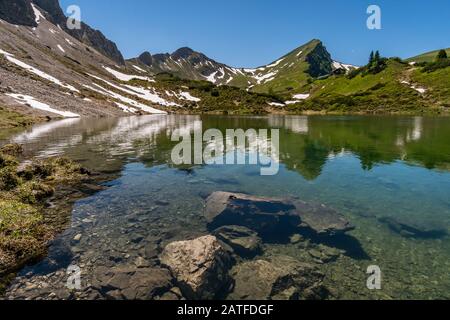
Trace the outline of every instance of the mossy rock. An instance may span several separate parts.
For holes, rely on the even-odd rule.
[[[16,157],[22,154],[24,150],[23,151],[23,146],[19,144],[7,144],[0,149],[0,152],[4,154],[5,155],[13,156]]]
[[[54,188],[43,183],[34,181],[29,181],[24,183],[17,188],[16,193],[18,197],[23,203],[30,204],[36,204],[40,203],[46,199],[46,198],[51,197],[54,193]]]
[[[0,168],[10,167],[14,167],[18,166],[18,162],[16,158],[12,156],[6,154],[0,153]]]
[[[12,190],[17,187],[20,183],[20,178],[17,176],[16,171],[14,166],[7,166],[5,167],[0,169],[0,190],[3,191],[8,191]]]

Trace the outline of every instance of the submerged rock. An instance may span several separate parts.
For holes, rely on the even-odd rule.
[[[280,227],[289,226],[307,227],[318,234],[332,235],[345,232],[353,229],[349,222],[341,215],[334,210],[321,205],[314,205],[299,200],[295,200],[279,198],[271,198],[257,197],[244,194],[221,192],[215,192],[207,198],[204,214],[210,228],[214,229],[226,225],[235,225],[244,226],[261,233],[272,232]]]
[[[226,294],[232,283],[232,280],[228,273],[232,263],[232,259],[230,255],[220,244],[217,238],[213,236],[205,236],[194,240],[169,243],[165,248],[160,258],[161,264],[169,267],[175,277],[183,295],[189,299],[214,299]]]
[[[327,290],[323,287],[322,282],[324,276],[315,266],[301,262],[293,258],[286,256],[274,256],[269,259],[244,262],[234,267],[232,271],[232,275],[235,280],[235,287],[229,298],[236,300],[288,300],[311,299],[323,299],[327,297]]]
[[[169,291],[172,286],[172,279],[169,270],[161,268],[152,268],[138,269],[134,267],[126,266],[109,268],[103,267],[97,269],[93,283],[93,288],[97,290],[110,299],[127,300],[150,300]]]
[[[257,233],[245,227],[239,226],[226,226],[216,229],[213,233],[217,238],[225,243],[231,247],[236,254],[243,256],[254,256],[261,252],[262,247],[261,246],[262,242],[260,237],[257,234]]]
[[[428,239],[435,239],[442,238],[448,235],[448,231],[441,227],[434,224],[418,223],[404,221],[399,218],[389,217],[384,217],[377,219],[382,223],[386,224],[391,230],[399,234],[404,237],[421,238]]]

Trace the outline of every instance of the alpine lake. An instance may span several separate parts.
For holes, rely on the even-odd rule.
[[[263,259],[283,255],[310,264],[324,274],[324,284],[329,291],[328,299],[450,299],[450,117],[378,116],[230,116],[160,115],[119,118],[85,119],[66,119],[40,124],[20,132],[2,133],[2,144],[10,142],[22,144],[29,158],[67,156],[94,172],[115,173],[115,178],[105,184],[104,188],[91,196],[77,201],[71,210],[69,227],[51,243],[46,258],[20,270],[3,296],[7,299],[107,299],[89,285],[98,274],[118,265],[145,267],[158,265],[158,255],[167,244],[176,241],[191,239],[210,234],[203,213],[206,198],[217,190],[266,197],[294,198],[332,208],[344,216],[355,228],[342,237],[335,237],[319,240],[303,235],[281,234],[278,241],[263,241],[263,251],[252,259]],[[177,143],[172,141],[171,136],[176,129],[200,127],[204,130],[215,128],[224,132],[228,129],[279,129],[280,167],[277,175],[261,176],[259,165],[173,165],[170,154]],[[81,289],[75,293],[66,288],[67,267],[76,264],[81,270]],[[369,266],[378,266],[382,273],[380,291],[367,288]],[[230,293],[224,299],[237,297]]]

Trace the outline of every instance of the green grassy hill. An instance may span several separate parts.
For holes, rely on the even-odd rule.
[[[269,93],[282,93],[291,92],[296,93],[302,90],[314,78],[326,75],[332,72],[332,66],[333,62],[330,55],[320,40],[313,40],[308,43],[292,51],[278,60],[266,66],[255,69],[245,69],[247,74],[246,79],[251,84],[249,88],[252,92]],[[232,81],[229,85],[240,85]]]
[[[405,61],[412,62],[420,63],[425,62],[431,62],[435,60],[439,50],[435,50],[435,51],[428,52],[408,59]],[[447,50],[446,48],[447,55],[450,56],[450,48],[448,48]]]
[[[384,70],[375,74],[361,72],[354,77],[346,75],[334,75],[322,80],[315,80],[309,87],[311,95],[309,99],[287,107],[288,111],[295,112],[305,111],[334,112],[387,113],[418,113],[422,112],[433,113],[449,112],[450,106],[450,67],[444,68],[431,72],[424,72],[423,67],[412,66],[397,59],[388,59]]]

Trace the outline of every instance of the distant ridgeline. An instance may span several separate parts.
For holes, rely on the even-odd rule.
[[[301,113],[306,112],[348,113],[447,113],[450,109],[450,86],[449,49],[431,52],[405,60],[398,58],[385,58],[377,51],[371,54],[367,65],[359,67],[335,61],[320,40],[315,39],[295,49],[271,63],[257,68],[236,68],[214,60],[189,48],[181,48],[172,53],[154,54],[146,52],[135,58],[125,60],[114,42],[108,39],[100,32],[83,23],[79,29],[68,29],[67,19],[57,0],[0,0],[0,55],[4,72],[12,79],[8,85],[0,84],[0,91],[11,97],[16,97],[14,101],[0,96],[0,105],[6,107],[12,103],[25,105],[22,95],[35,102],[32,107],[45,106],[46,111],[58,109],[52,103],[67,106],[62,114],[77,114],[81,116],[178,112],[191,113],[262,114],[277,112]],[[73,99],[65,99],[68,93]]]

